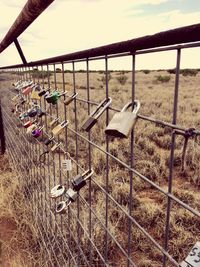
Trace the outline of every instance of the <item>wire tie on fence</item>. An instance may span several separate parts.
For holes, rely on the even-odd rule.
[[[40,153],[39,160],[40,163],[45,163],[46,159],[46,154],[50,153],[49,152],[49,150],[44,151],[41,155]]]
[[[184,171],[186,167],[186,155],[187,147],[189,139],[190,138],[194,136],[196,136],[195,129],[196,128],[189,128],[184,131],[185,130],[177,130],[179,129],[174,130],[174,133],[178,135],[182,135],[185,138],[182,152],[182,158],[181,163],[182,167],[182,171]]]

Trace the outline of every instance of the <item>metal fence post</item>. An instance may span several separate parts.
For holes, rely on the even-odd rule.
[[[0,101],[0,154],[4,154],[6,149],[5,137],[4,132],[3,118],[2,114],[1,105],[1,99]]]

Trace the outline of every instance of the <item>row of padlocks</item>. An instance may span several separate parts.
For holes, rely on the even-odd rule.
[[[48,110],[43,110],[37,103],[37,101],[44,97],[48,104],[56,105],[61,97],[61,96],[65,96],[63,103],[64,105],[68,105],[77,97],[78,92],[68,96],[67,92],[59,92],[55,90],[51,94],[49,90],[41,90],[39,84],[34,84],[33,81],[20,81],[14,84],[13,84],[18,93],[12,99],[14,105],[12,112],[16,114],[20,121],[22,122],[27,134],[35,138],[42,136],[44,126],[38,124],[36,117],[40,118],[44,116],[49,115]],[[53,199],[63,198],[64,200],[60,201],[56,206],[56,213],[61,214],[66,213],[69,205],[77,200],[79,192],[87,183],[87,180],[91,178],[94,172],[91,168],[81,173],[77,174],[70,182],[70,188],[65,184],[59,184],[53,187],[50,191],[49,197]],[[127,138],[136,123],[138,111],[140,107],[140,102],[136,99],[134,103],[130,102],[125,105],[120,112],[116,113],[111,120],[105,130],[106,134],[114,137],[123,138]],[[59,118],[52,118],[54,119],[48,123],[51,129],[51,136],[49,136],[43,142],[45,146],[51,145],[50,151],[54,153],[61,143],[57,143],[55,139],[70,123],[68,120],[59,122]],[[103,113],[110,105],[113,99],[109,98],[103,100],[89,116],[83,124],[81,128],[85,131],[89,132]],[[187,257],[180,265],[182,267],[187,267],[191,266],[195,267],[199,267],[200,259],[200,244],[198,241],[192,249]],[[66,159],[62,161],[62,168],[68,171],[72,170],[71,158],[69,153],[65,151]],[[178,134],[183,134],[187,137],[193,135],[194,129],[192,128],[187,130],[183,133],[177,130],[173,131]],[[28,100],[28,95],[30,100],[36,100],[36,102],[30,103],[31,107],[27,110],[23,112],[23,106]],[[43,162],[43,158],[47,152],[49,154],[49,149],[40,155],[40,162]],[[133,106],[133,112],[127,110]]]
[[[26,81],[19,81],[13,85],[17,93],[12,99],[14,105],[11,111],[16,114],[19,120],[23,123],[23,127],[26,129],[26,133],[34,138],[38,138],[44,134],[44,125],[39,125],[37,118],[41,118],[44,116],[49,115],[48,111],[51,105],[56,105],[61,97],[65,96],[63,103],[64,105],[68,105],[77,97],[78,92],[68,96],[67,92],[60,92],[56,90],[52,92],[49,90],[41,90],[40,85],[30,80]],[[110,136],[122,138],[127,138],[135,124],[137,119],[137,114],[140,107],[140,102],[136,99],[134,103],[130,102],[125,105],[121,111],[115,114],[106,128],[105,133]],[[67,187],[59,184],[52,188],[50,193],[50,197],[55,199],[65,195],[66,200],[58,203],[56,207],[56,213],[65,213],[69,205],[73,202],[75,202],[78,196],[78,192],[86,185],[86,181],[92,176],[94,170],[89,170],[77,175],[75,178],[71,180],[71,187],[67,189]],[[51,131],[51,136],[49,136],[43,142],[45,146],[51,146],[51,148],[45,151],[40,155],[39,159],[41,163],[44,163],[46,154],[50,152],[55,152],[61,143],[56,142],[55,139],[70,123],[68,120],[59,122],[59,118],[54,118],[49,124]],[[88,117],[81,127],[83,131],[89,132],[103,113],[109,107],[113,100],[109,97],[98,104],[96,108]],[[70,154],[66,151],[67,158],[62,162],[62,166],[68,171],[72,171],[72,166],[70,158]],[[47,110],[43,110],[37,103],[43,97],[49,105]],[[24,111],[26,102],[30,107]],[[133,107],[133,111],[128,111],[128,109]]]

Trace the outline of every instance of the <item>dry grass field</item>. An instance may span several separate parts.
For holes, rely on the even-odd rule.
[[[135,137],[134,146],[134,168],[167,191],[168,187],[170,149],[172,129],[144,120],[138,119],[134,132]],[[135,98],[141,101],[140,114],[168,122],[172,122],[175,76],[165,71],[151,71],[146,74],[142,71],[137,71],[135,83]],[[173,194],[196,210],[200,211],[200,196],[199,192],[200,184],[200,141],[198,137],[189,139],[186,157],[186,168],[182,171],[181,159],[184,140],[183,136],[176,136],[173,178]],[[167,204],[167,198],[134,174],[133,181],[133,216],[153,237],[162,246],[164,241]],[[183,260],[195,242],[200,240],[200,220],[177,204],[172,203],[170,226],[169,252],[179,263]],[[200,99],[200,71],[194,76],[189,76],[180,75],[179,99],[178,108],[177,124],[184,127],[200,129],[200,109],[199,105]],[[162,256],[141,232],[133,225],[131,242],[132,246],[131,254],[139,267],[161,267]],[[112,196],[124,209],[128,211],[130,187],[130,173],[111,158],[109,164],[109,191]],[[131,72],[110,72],[109,93],[112,98],[112,107],[120,109],[131,99],[131,91],[132,85]],[[109,222],[108,226],[109,230],[124,249],[127,249],[127,236],[129,221],[118,207],[109,201]],[[91,72],[89,75],[90,101],[99,102],[106,98],[104,72]],[[106,156],[93,147],[92,152],[92,165],[95,173],[94,177],[101,185],[105,187],[106,168]],[[116,139],[109,141],[110,153],[126,163],[130,163],[130,140],[120,140]],[[92,182],[92,207],[100,219],[105,220],[105,196]],[[11,191],[4,191],[3,198],[10,198],[3,202],[17,205],[14,211],[21,210],[23,196],[12,192],[12,188],[19,186],[14,184],[9,175],[2,173],[5,183],[11,183]],[[105,113],[91,131],[91,141],[105,149]],[[110,266],[126,266],[126,260],[117,247],[113,240],[109,238],[109,252]],[[75,86],[78,93],[78,98],[87,99],[87,74],[83,72],[75,75],[76,81]],[[81,126],[87,117],[87,103],[77,101],[77,123],[78,131],[87,138],[88,134],[81,130]],[[104,232],[93,217],[92,237],[99,250],[103,252]],[[88,143],[79,137],[78,142],[79,163],[86,168],[88,164]],[[17,232],[22,230],[24,215],[21,215],[22,221],[16,219],[16,215],[10,214],[11,208],[5,209],[4,203],[1,207],[0,222],[4,215],[4,211],[8,212],[8,217],[18,225]],[[68,150],[71,156],[75,158],[75,135],[68,130]],[[65,73],[65,83],[66,90],[72,93],[74,84],[72,73]],[[70,127],[75,130],[75,114],[72,105],[67,107],[67,117],[70,122]],[[88,228],[88,214],[83,205],[80,209],[80,219],[83,225]],[[22,232],[29,232],[34,240],[30,239],[26,242],[36,242],[39,233],[25,222],[30,227]],[[61,73],[56,73],[56,85],[59,90],[63,90]],[[59,102],[59,115],[63,120],[64,116],[63,103]],[[87,237],[82,233],[81,238],[81,245],[87,245]],[[50,75],[51,89],[55,88],[54,76]],[[100,266],[97,259],[94,254],[94,266]],[[9,85],[10,81],[1,82],[1,86]],[[31,251],[31,244],[25,242],[25,246]],[[87,188],[83,193],[84,197],[88,198]],[[110,110],[110,119],[115,112]],[[16,238],[23,238],[16,232]],[[45,77],[45,87],[49,83]],[[76,225],[72,223],[72,230]],[[57,111],[53,109],[53,115]],[[75,174],[75,169],[71,174]],[[173,266],[168,263],[168,267]]]

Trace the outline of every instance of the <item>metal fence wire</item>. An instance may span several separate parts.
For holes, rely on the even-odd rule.
[[[3,116],[7,149],[13,165],[23,178],[22,187],[33,212],[33,222],[37,227],[40,238],[39,243],[45,250],[46,266],[179,266],[187,255],[192,246],[199,238],[200,215],[198,207],[177,193],[177,174],[175,170],[175,154],[177,146],[177,139],[182,137],[185,141],[181,167],[183,172],[188,166],[186,149],[188,140],[193,139],[197,147],[200,132],[195,125],[185,125],[177,124],[181,51],[193,47],[200,47],[200,43],[188,38],[188,45],[179,40],[171,46],[162,47],[159,41],[157,47],[150,48],[149,39],[146,39],[147,48],[138,45],[137,49],[133,49],[132,42],[123,52],[115,46],[115,52],[109,49],[94,50],[81,52],[22,65],[1,68],[3,74],[12,78],[10,89],[2,104]],[[136,81],[137,72],[136,68],[137,58],[144,54],[162,52],[176,50],[176,66],[174,72],[174,88],[167,100],[172,110],[171,121],[162,114],[162,105],[157,117],[143,113],[143,99],[139,98],[139,86]],[[167,149],[168,159],[165,172],[151,174],[153,165],[141,169],[137,163],[143,151],[148,150],[147,141],[142,146],[140,140],[147,140],[148,128],[150,126],[152,138],[158,128],[163,139],[168,136]],[[110,61],[130,59],[129,71],[114,72],[108,68]],[[181,226],[190,236],[184,247],[178,242],[181,233],[175,229]],[[114,75],[125,81],[125,87],[121,81],[120,89],[110,85]],[[128,101],[135,115],[134,119],[130,109],[127,113],[119,112]],[[99,117],[92,113],[104,99],[108,105],[104,103]],[[192,220],[193,227],[182,220],[179,210]],[[95,71],[92,67],[95,62],[101,62],[102,71]],[[163,158],[158,158],[156,163],[158,170]],[[198,192],[198,184],[190,189]],[[134,107],[141,104],[141,108],[136,112]],[[127,133],[116,131],[117,126]],[[183,175],[179,181],[184,180],[188,179]],[[123,133],[128,138],[122,138]],[[149,151],[149,162],[151,158]]]

